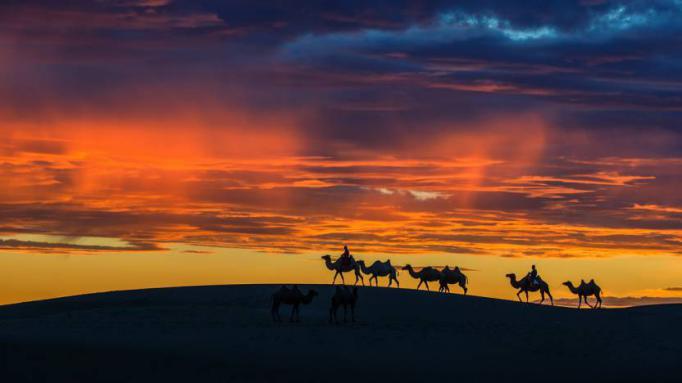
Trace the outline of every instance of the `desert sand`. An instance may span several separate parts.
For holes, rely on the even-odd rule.
[[[170,288],[101,293],[3,306],[0,310],[0,373],[7,382],[124,382],[332,382],[383,381],[493,382],[508,381],[682,382],[682,305],[665,305],[618,309],[586,310],[544,306],[470,296],[385,288],[360,288],[356,323],[331,325],[327,322],[332,286],[299,286],[305,292],[312,287],[321,294],[308,306],[301,307],[301,323],[287,323],[291,306],[282,306],[283,323],[273,323],[270,314],[270,296],[280,285],[243,285]]]

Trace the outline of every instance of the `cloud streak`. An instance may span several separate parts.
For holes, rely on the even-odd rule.
[[[679,196],[681,152],[680,99],[679,3],[674,1],[536,2],[532,7],[496,1],[406,3],[349,1],[342,4],[308,4],[299,10],[266,1],[255,5],[237,1],[73,1],[57,8],[53,2],[33,0],[0,4],[0,52],[2,56],[1,99],[0,174],[4,235],[24,233],[117,238],[149,251],[175,243],[244,248],[275,252],[305,252],[351,242],[364,251],[418,254],[438,252],[515,257],[574,257],[653,256],[679,253],[682,201]]]

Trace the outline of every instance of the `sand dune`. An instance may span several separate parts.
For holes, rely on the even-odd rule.
[[[0,308],[0,368],[7,381],[39,381],[62,382],[82,381],[171,382],[208,381],[232,382],[247,381],[265,382],[282,381],[310,382],[363,381],[462,381],[481,382],[514,381],[680,381],[682,377],[682,304],[593,311],[533,305],[485,298],[381,288],[361,288],[356,323],[336,326],[327,323],[331,286],[311,286],[321,293],[312,304],[301,309],[302,323],[271,323],[268,300],[277,285],[244,285],[171,288],[102,293],[5,306]],[[283,306],[282,318],[288,318],[289,306]]]

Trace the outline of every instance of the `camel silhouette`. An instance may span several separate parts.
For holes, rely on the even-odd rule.
[[[427,282],[440,281],[441,277],[441,272],[433,267],[426,267],[422,268],[419,272],[415,272],[413,268],[409,263],[403,267],[403,270],[407,270],[412,278],[419,279],[420,281],[417,287],[418,290],[422,283],[426,286],[427,290],[430,290]]]
[[[293,305],[290,320],[291,322],[300,321],[299,306],[302,304],[309,304],[318,293],[311,288],[305,296],[295,284],[291,289],[283,286],[272,295],[272,306],[271,313],[274,322],[281,322],[281,318],[279,314],[279,306],[282,304]]]
[[[516,280],[516,276],[514,273],[510,273],[505,276],[510,279],[510,282],[513,288],[518,289],[517,298],[522,302],[520,295],[521,293],[525,292],[526,298],[526,302],[528,302],[528,292],[540,291],[541,295],[541,299],[540,304],[544,302],[546,293],[549,297],[552,305],[553,305],[553,298],[550,292],[548,284],[539,277],[537,277],[539,284],[532,284],[527,276],[518,281]]]
[[[355,322],[354,310],[358,297],[358,289],[355,285],[352,290],[352,292],[348,286],[337,286],[334,294],[331,299],[331,306],[329,312],[329,323],[335,322],[338,323],[337,310],[339,306],[343,306],[344,310],[344,322],[347,322],[347,307],[350,306],[352,322]]]
[[[382,277],[387,276],[389,277],[388,287],[391,287],[393,281],[397,282],[396,283],[397,287],[399,287],[399,282],[397,278],[397,270],[391,265],[390,260],[383,262],[376,260],[371,266],[367,267],[366,266],[364,261],[361,260],[356,262],[364,274],[371,275],[369,279],[369,285],[372,286],[372,279],[376,280],[375,281],[375,285],[378,286],[378,277]]]
[[[343,273],[347,272],[354,271],[355,277],[355,285],[357,285],[359,279],[364,287],[364,279],[360,271],[360,268],[357,263],[351,255],[349,263],[344,263],[342,259],[338,259],[334,262],[331,261],[331,255],[325,255],[321,257],[325,262],[325,266],[330,270],[335,271],[335,273],[332,284],[334,286],[336,278],[340,275],[342,280],[342,283],[345,284]]]
[[[601,308],[602,303],[601,294],[601,289],[595,282],[593,278],[589,283],[585,283],[582,279],[580,284],[576,289],[570,280],[563,283],[563,285],[567,286],[572,293],[579,296],[578,308],[580,308],[583,299],[587,305],[592,308]],[[589,303],[587,297],[593,295],[595,296],[597,301],[594,306]]]
[[[449,284],[458,284],[463,290],[465,295],[467,294],[468,288],[466,287],[468,279],[461,271],[457,265],[454,269],[450,269],[446,265],[441,272],[439,292],[450,292],[449,288]]]

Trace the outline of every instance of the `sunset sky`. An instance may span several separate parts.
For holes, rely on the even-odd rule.
[[[195,284],[332,282],[319,256],[340,253],[345,243],[360,260],[392,259],[394,264],[468,267],[472,294],[516,299],[504,276],[508,271],[524,275],[534,263],[557,297],[572,297],[560,282],[595,278],[607,295],[625,304],[654,303],[682,298],[682,0],[606,1],[497,0],[453,1],[346,0],[342,1],[76,0],[5,0],[0,3],[0,304],[95,291]],[[416,286],[405,271],[399,277],[406,287]]]

